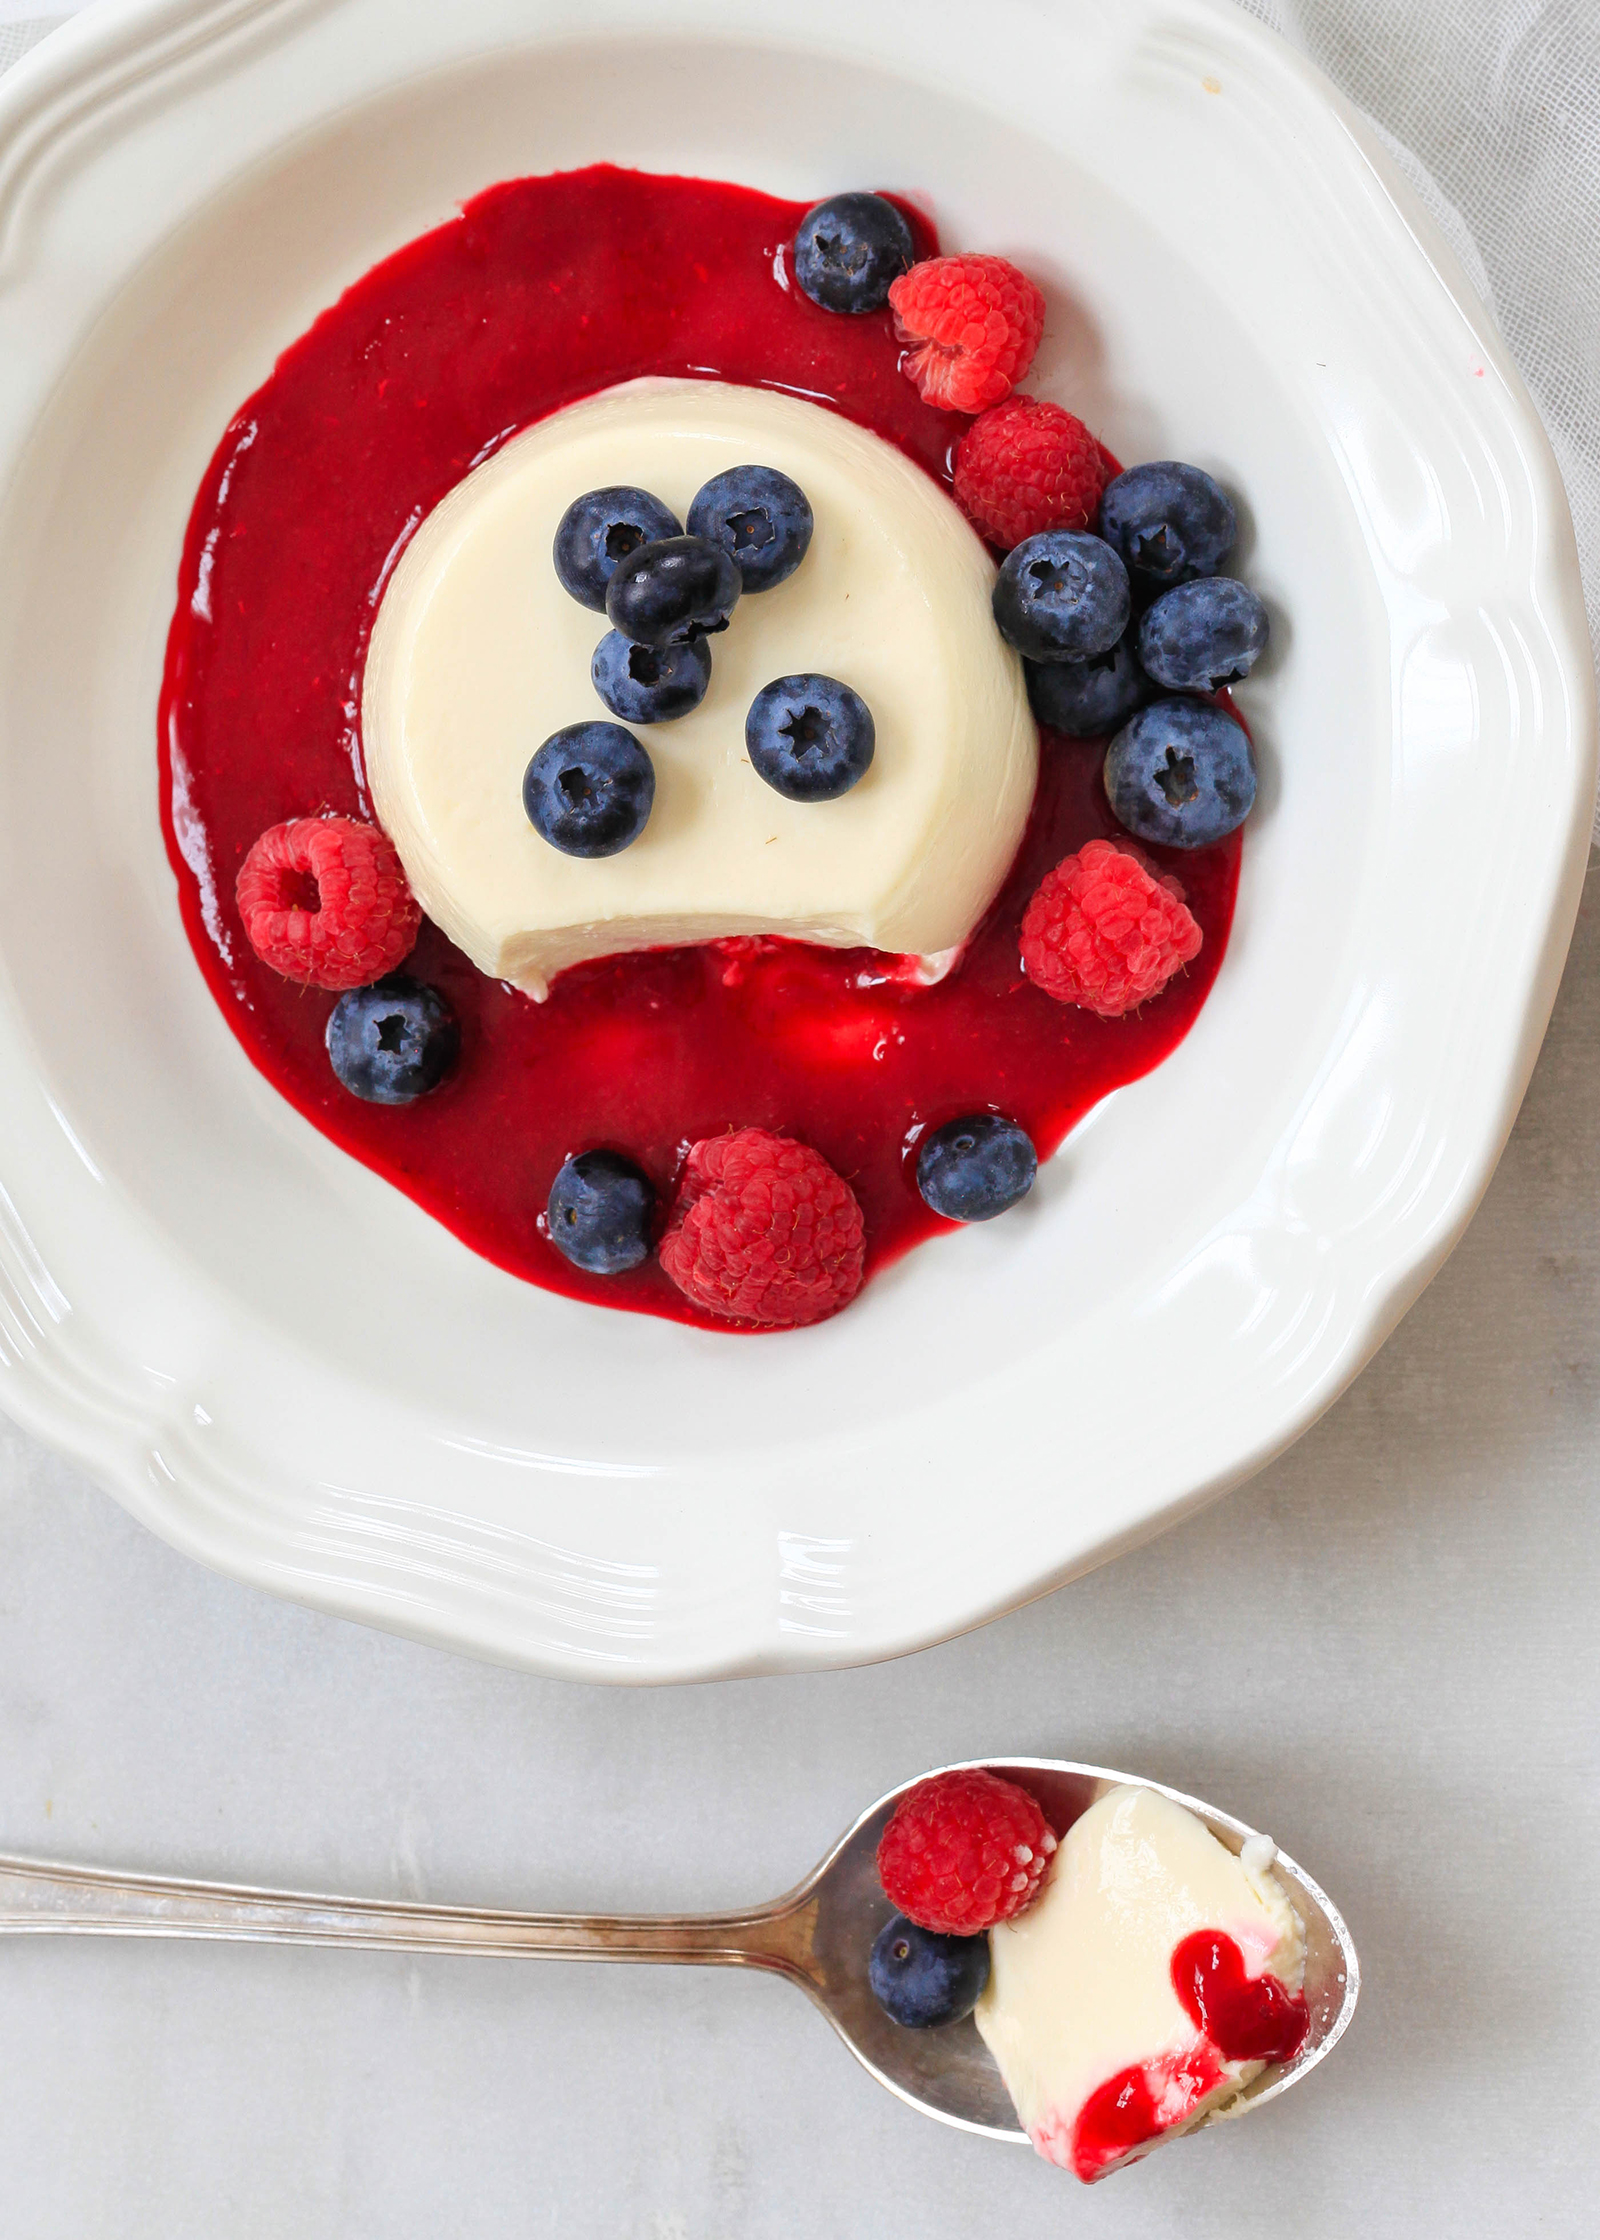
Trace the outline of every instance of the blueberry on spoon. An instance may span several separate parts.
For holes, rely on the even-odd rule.
[[[921,2029],[958,2021],[971,2013],[990,1976],[990,1952],[987,1936],[946,1936],[922,1928],[898,1913],[887,1922],[873,1943],[867,1972],[871,1990],[891,2020],[906,2028]]]

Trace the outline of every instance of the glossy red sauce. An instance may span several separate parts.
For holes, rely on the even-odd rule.
[[[1207,1930],[1183,1939],[1172,1953],[1171,1978],[1177,1996],[1202,2037],[1188,2050],[1125,2068],[1092,2093],[1072,2124],[1069,2163],[1079,2178],[1092,2182],[1150,2139],[1180,2123],[1222,2082],[1227,2062],[1287,2062],[1299,2051],[1310,2023],[1306,2001],[1269,1974],[1248,1977],[1239,1945],[1224,1933]]]
[[[920,1201],[905,1154],[917,1130],[987,1107],[1025,1124],[1044,1157],[1097,1099],[1156,1065],[1187,1032],[1222,959],[1234,902],[1239,843],[1164,860],[1182,879],[1206,940],[1197,962],[1138,1016],[1108,1023],[1058,1005],[1024,982],[1016,959],[1019,914],[1042,872],[1092,836],[1113,833],[1094,745],[1047,741],[1032,822],[1013,872],[957,972],[933,990],[889,983],[887,959],[765,940],[594,961],[563,976],[543,1006],[485,978],[428,922],[406,970],[445,989],[463,1021],[462,1063],[444,1088],[406,1109],[370,1107],[338,1087],[322,1043],[333,996],[292,986],[259,963],[244,940],[232,893],[243,854],[266,826],[321,811],[368,815],[358,719],[365,645],[382,590],[409,535],[472,466],[525,426],[578,397],[643,374],[713,377],[816,397],[895,443],[944,486],[963,419],[925,407],[901,373],[889,315],[830,316],[774,277],[802,209],[735,186],[601,168],[498,185],[367,273],[290,348],[226,430],[188,522],[161,707],[163,818],[187,930],[211,989],[251,1059],[300,1112],[490,1259],[527,1280],[608,1304],[703,1322],[655,1265],[607,1280],[572,1269],[545,1240],[539,1223],[553,1175],[569,1153],[602,1142],[634,1156],[669,1198],[685,1148],[698,1137],[753,1123],[810,1141],[850,1181],[864,1208],[870,1271],[943,1226]]]
[[[1249,1977],[1238,1943],[1221,1932],[1203,1931],[1184,1939],[1172,1953],[1171,1978],[1176,1995],[1196,2025],[1229,2061],[1286,2062],[1298,2052],[1310,2024],[1306,2000],[1269,1973]]]
[[[1148,2140],[1179,2123],[1223,2080],[1224,2068],[1213,2048],[1202,2044],[1181,2055],[1165,2055],[1145,2064],[1131,2065],[1091,2094],[1074,2123],[1071,2144],[1071,2166],[1078,2177],[1091,2183]]]

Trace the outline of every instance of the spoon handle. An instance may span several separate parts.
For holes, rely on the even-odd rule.
[[[717,1915],[637,1916],[534,1914],[389,1901],[374,1903],[78,1867],[0,1855],[0,1932],[201,1938],[397,1950],[615,1961],[749,1965],[807,1977],[816,1903],[799,1894],[750,1911]]]

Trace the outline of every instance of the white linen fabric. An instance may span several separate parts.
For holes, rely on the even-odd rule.
[[[1576,524],[1592,638],[1600,649],[1600,0],[1237,0],[1237,4],[1304,51],[1369,116],[1492,309],[1542,414],[1560,462]],[[18,0],[0,0],[0,71],[15,61],[68,13],[17,20]]]
[[[66,19],[64,15],[18,18],[7,0],[0,0],[0,73],[8,68],[60,23]]]

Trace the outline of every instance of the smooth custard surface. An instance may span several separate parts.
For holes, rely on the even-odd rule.
[[[468,475],[418,528],[385,590],[365,667],[362,738],[372,798],[426,912],[484,972],[542,998],[556,973],[590,956],[759,933],[934,959],[964,943],[1003,880],[1023,833],[1036,782],[1038,746],[1019,659],[997,634],[990,609],[994,564],[950,498],[899,449],[832,411],[787,394],[718,382],[651,378],[619,385],[536,423]],[[608,622],[563,591],[550,560],[555,529],[570,502],[592,487],[631,483],[655,493],[683,520],[696,490],[714,474],[741,463],[774,466],[800,483],[816,516],[810,551],[787,583],[741,599],[728,630],[711,638],[713,681],[699,709],[673,723],[633,727],[656,767],[655,807],[639,840],[609,859],[567,857],[536,834],[521,807],[522,774],[543,739],[571,723],[613,719],[594,691],[589,663]],[[757,776],[744,750],[744,716],[759,690],[776,677],[810,670],[838,677],[866,699],[877,729],[869,773],[837,802],[788,801]]]

